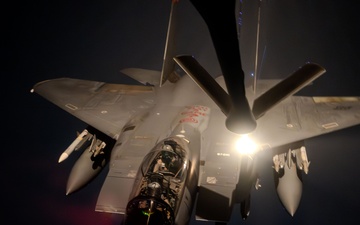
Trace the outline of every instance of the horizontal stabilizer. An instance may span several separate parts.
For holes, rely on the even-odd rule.
[[[158,86],[161,74],[160,71],[151,70],[136,68],[128,68],[120,70],[120,72],[137,81],[145,85],[149,85]]]
[[[225,91],[215,80],[192,56],[186,55],[174,57],[175,62],[188,74],[203,91],[207,93],[212,100],[216,103],[225,115],[228,115],[230,111],[232,106],[231,101],[229,95]]]
[[[252,110],[255,119],[259,118],[263,115],[270,109],[287,97],[295,93],[327,71],[324,68],[317,64],[311,63],[307,63],[296,71],[290,76],[279,83],[257,98],[254,102]]]

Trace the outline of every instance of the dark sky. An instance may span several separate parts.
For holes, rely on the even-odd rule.
[[[64,196],[67,177],[78,155],[74,154],[62,164],[57,163],[58,157],[74,139],[77,131],[82,131],[87,125],[35,94],[30,94],[30,90],[35,83],[48,79],[66,77],[113,82],[129,82],[118,71],[123,68],[134,67],[160,70],[170,5],[170,0],[122,0],[101,2],[95,1],[21,1],[2,7],[2,28],[1,57],[3,65],[1,69],[3,84],[2,92],[3,100],[2,112],[4,124],[2,146],[3,173],[0,223],[8,225],[29,224],[45,225],[119,224],[120,218],[116,215],[94,212],[97,196],[107,172],[102,172],[100,177],[80,192],[70,196]],[[331,0],[263,0],[262,11],[260,56],[261,60],[261,77],[284,77],[308,61],[316,62],[327,68],[327,73],[300,92],[307,95],[347,95],[360,96],[359,45],[359,18],[356,5],[351,1],[342,2]],[[304,177],[303,197],[298,210],[293,219],[286,213],[277,198],[273,182],[270,155],[264,155],[264,166],[260,172],[263,187],[252,194],[251,216],[244,224],[359,224],[360,184],[358,179],[360,152],[360,126],[305,140],[311,164],[310,173]],[[181,0],[179,44],[182,53],[198,55],[202,60],[206,55],[211,60],[202,62],[214,75],[219,71],[214,62],[213,52],[206,29],[196,12],[187,0]],[[244,0],[244,8],[241,51],[246,74],[252,73],[254,55],[257,5],[256,1]],[[238,206],[234,211],[231,224],[239,224],[240,216]],[[190,224],[203,224],[197,221]]]

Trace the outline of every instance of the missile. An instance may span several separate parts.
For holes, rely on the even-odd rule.
[[[89,152],[93,153],[93,157],[95,157],[100,154],[103,154],[103,150],[106,146],[106,143],[103,141],[99,139],[97,139],[95,133],[92,140],[92,141],[89,148]]]
[[[60,163],[66,159],[67,159],[70,154],[74,151],[76,146],[81,142],[85,135],[86,136],[88,133],[89,132],[85,129],[84,129],[81,134],[80,133],[77,137],[70,145],[61,155],[58,161],[58,163]]]
[[[278,171],[279,173],[280,165],[279,155],[275,155],[274,157],[273,155],[273,161],[274,165],[273,167],[277,173]]]
[[[309,170],[310,161],[309,163],[307,156],[306,149],[303,145],[300,149],[296,150],[296,158],[299,169],[303,170],[305,174],[308,174]]]
[[[90,144],[92,142],[89,142],[93,139],[93,135],[90,133],[88,133],[88,134],[83,137],[83,138],[79,143],[74,149],[74,151],[83,150],[87,148]]]
[[[284,168],[285,162],[285,154],[283,153],[284,154],[276,155],[274,156],[273,159],[274,166],[273,167],[278,174],[279,172],[279,170]]]
[[[102,141],[100,144],[95,147],[94,156],[95,157],[100,154],[103,154],[102,150],[106,147],[106,143]]]

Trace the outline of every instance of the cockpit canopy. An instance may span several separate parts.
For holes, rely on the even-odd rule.
[[[145,156],[140,169],[137,175],[136,181],[134,185],[134,190],[127,207],[126,224],[146,225],[151,224],[174,224],[174,212],[176,212],[180,204],[179,199],[181,199],[187,174],[188,164],[188,153],[185,147],[185,143],[183,139],[179,137],[172,137],[164,140],[158,144]]]
[[[182,169],[183,171],[185,154],[181,150],[179,146],[177,146],[176,142],[170,141],[164,141],[164,142],[157,151],[151,152],[145,160],[150,160],[149,164],[144,161],[143,165],[142,170],[144,174],[151,173],[160,173],[174,177],[178,178],[178,179],[182,178],[181,173]],[[168,144],[174,145],[172,146]]]

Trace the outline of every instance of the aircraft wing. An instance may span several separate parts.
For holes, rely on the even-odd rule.
[[[258,127],[252,135],[254,139],[264,149],[272,148],[324,134],[356,125],[360,124],[360,97],[315,97],[291,96],[285,100],[280,104],[265,114],[264,117],[258,120]]]
[[[315,97],[291,96],[286,99],[270,110],[262,117],[258,119],[258,127],[250,136],[255,142],[259,144],[261,150],[268,151],[273,151],[274,155],[280,153],[274,151],[284,151],[289,149],[281,147],[313,137],[360,124],[360,97]],[[198,220],[222,221],[228,221],[231,215],[231,205],[238,202],[246,196],[236,196],[239,191],[239,178],[243,169],[240,163],[241,159],[235,149],[234,143],[239,136],[227,130],[224,124],[225,116],[220,110],[212,110],[212,118],[209,123],[209,126],[218,128],[216,129],[207,130],[204,134],[204,145],[202,149],[202,154],[201,175],[199,183],[199,192],[196,211],[196,216]],[[253,185],[255,180],[251,180],[248,185]],[[246,183],[243,176],[242,183]],[[257,171],[250,171],[254,174]]]
[[[41,82],[35,85],[33,90],[43,97],[76,117],[91,126],[97,129],[112,138],[117,139],[124,125],[129,120],[130,116],[145,108],[152,106],[155,101],[155,97],[153,87],[149,86],[114,84],[110,84],[102,82],[65,78],[50,80]]]

